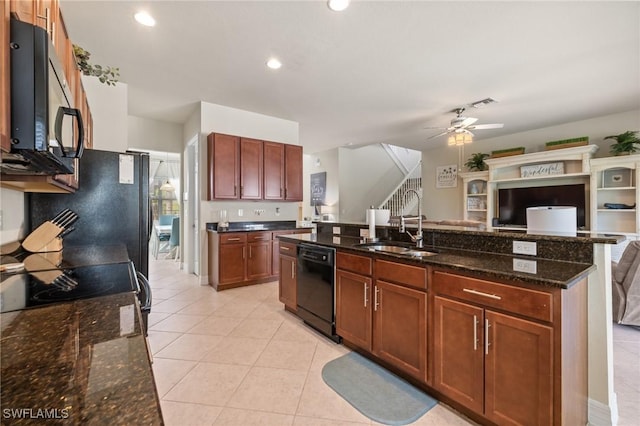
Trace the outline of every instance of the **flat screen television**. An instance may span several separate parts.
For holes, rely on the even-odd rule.
[[[572,206],[576,207],[577,213],[577,224],[578,228],[583,228],[586,226],[585,219],[585,184],[572,184],[568,185],[562,185],[518,188],[509,188],[499,189],[498,194],[498,203],[499,207],[498,218],[499,225],[510,226],[526,226],[526,210],[528,207],[551,206]]]

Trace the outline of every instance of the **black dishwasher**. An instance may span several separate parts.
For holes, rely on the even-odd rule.
[[[298,249],[297,305],[297,314],[304,322],[336,342],[340,342],[340,337],[336,335],[335,326],[335,249],[313,245],[299,244]]]

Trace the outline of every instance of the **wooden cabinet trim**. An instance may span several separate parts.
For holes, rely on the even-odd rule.
[[[373,274],[373,260],[369,257],[357,255],[340,251],[338,251],[336,255],[336,268],[370,276]]]
[[[443,294],[457,299],[464,300],[483,306],[491,307],[547,322],[551,322],[553,318],[553,297],[552,293],[478,279],[441,271],[433,271],[433,291],[437,294]]]
[[[220,244],[242,244],[246,243],[247,239],[247,233],[225,233],[223,234],[219,234]]]

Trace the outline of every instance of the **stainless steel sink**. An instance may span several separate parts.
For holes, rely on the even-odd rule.
[[[392,244],[378,243],[373,244],[369,243],[370,244],[360,244],[361,247],[369,249],[370,251],[374,251],[385,252],[404,255],[415,257],[424,257],[436,255],[439,253],[435,252],[429,251],[414,249],[416,248],[396,245]]]
[[[376,244],[374,245],[370,245],[366,246],[369,250],[396,253],[405,253],[411,251],[411,249],[405,247],[394,245],[380,244]]]

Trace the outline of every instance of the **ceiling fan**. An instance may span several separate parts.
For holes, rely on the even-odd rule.
[[[473,136],[472,130],[478,130],[502,128],[505,125],[501,123],[485,124],[474,124],[479,119],[472,117],[466,117],[461,114],[466,110],[463,106],[450,111],[457,115],[450,123],[450,127],[425,127],[428,129],[443,129],[444,132],[431,136],[427,139],[432,139],[443,135],[461,133]]]

